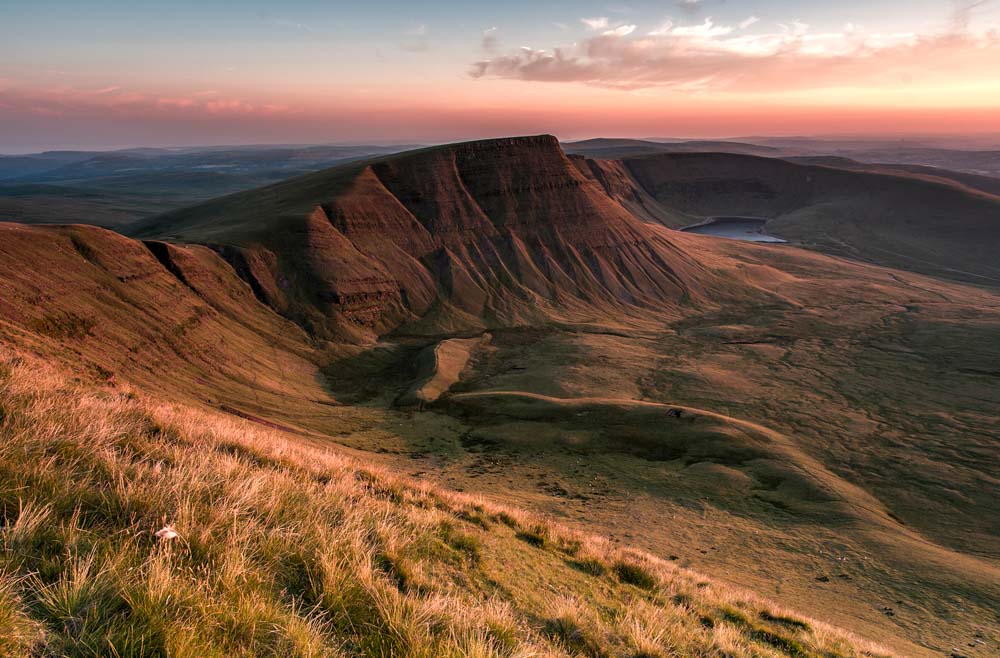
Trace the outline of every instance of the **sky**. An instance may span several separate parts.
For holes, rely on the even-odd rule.
[[[552,133],[566,140],[598,136],[715,138],[749,135],[867,135],[1000,134],[1000,0],[588,0],[394,1],[287,0],[283,2],[198,0],[0,0],[0,154],[50,149],[257,143],[424,143],[517,134]]]

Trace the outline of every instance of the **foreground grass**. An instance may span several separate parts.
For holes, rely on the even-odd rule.
[[[840,656],[887,655],[884,651],[819,623],[794,616],[746,593],[728,588],[639,552],[619,549],[598,538],[579,535],[529,515],[398,478],[330,453],[303,447],[243,421],[152,401],[120,389],[89,389],[40,364],[0,354],[0,655],[5,656],[519,656]],[[167,525],[178,535],[165,540],[153,534]]]

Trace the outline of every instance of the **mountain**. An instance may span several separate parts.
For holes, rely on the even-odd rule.
[[[555,317],[571,320],[612,317],[634,308],[670,309],[680,302],[695,303],[709,274],[674,245],[669,235],[652,230],[611,199],[563,153],[554,137],[543,136],[467,143],[418,151],[362,164],[339,167],[156,217],[135,226],[133,235],[212,244],[249,277],[259,296],[269,305],[321,335],[335,335],[344,322],[366,326],[378,334],[421,319],[422,331],[439,332],[531,323]]]
[[[775,137],[754,136],[723,140],[639,139],[614,139],[602,138],[565,143],[566,152],[596,158],[615,159],[660,153],[693,152],[714,152],[789,158],[843,158],[875,165],[895,165],[929,167],[979,176],[1000,177],[1000,150],[982,140],[940,139],[906,139],[902,140],[849,138]]]
[[[0,223],[0,260],[3,269],[0,284],[0,341],[23,345],[32,352],[72,364],[82,375],[102,381],[118,378],[143,386],[146,390],[203,401],[208,397],[220,404],[248,398],[276,410],[288,405],[292,392],[306,401],[322,397],[322,389],[308,384],[317,369],[314,349],[303,331],[260,304],[237,274],[208,248],[135,241],[104,229],[88,226],[28,226]]]
[[[1000,284],[1000,271],[994,259],[1000,237],[1000,197],[990,193],[990,179],[968,178],[963,174],[928,174],[925,170],[903,171],[886,166],[862,168],[837,161],[827,166],[737,154],[679,153],[625,158],[617,167],[620,173],[617,189],[607,188],[612,195],[629,197],[646,211],[646,216],[676,227],[714,216],[754,216],[768,219],[768,232],[827,253],[952,279],[988,285]]]
[[[1000,409],[1000,299],[995,290],[829,256],[793,246],[758,245],[673,231],[662,224],[745,202],[759,213],[813,201],[828,190],[875,205],[896,184],[908,194],[945,188],[957,205],[983,194],[933,181],[722,154],[670,154],[612,162],[565,155],[553,137],[538,136],[451,145],[342,165],[147,219],[128,237],[96,227],[0,225],[0,410],[6,459],[0,472],[6,562],[0,604],[27,634],[36,622],[57,642],[95,641],[106,628],[162,646],[189,637],[191,652],[229,642],[245,651],[291,652],[283,642],[337,642],[362,655],[420,646],[431,655],[472,634],[506,656],[525,646],[559,655],[707,654],[856,655],[874,651],[801,615],[833,623],[906,655],[991,655],[998,644],[994,604],[1000,594],[993,465]],[[100,588],[69,610],[49,604],[83,569]],[[520,630],[499,649],[491,609]],[[183,539],[164,548],[150,534],[169,523]],[[225,633],[204,621],[208,611],[230,610]],[[768,597],[800,612],[786,613],[753,597]]]
[[[287,175],[325,167],[337,162],[412,149],[417,145],[346,145],[262,146],[231,146],[160,149],[141,148],[99,152],[80,151],[50,152],[20,156],[0,156],[0,180],[21,183],[32,183],[75,181],[113,176],[166,171],[193,171],[197,170],[246,174],[255,172],[285,170]]]

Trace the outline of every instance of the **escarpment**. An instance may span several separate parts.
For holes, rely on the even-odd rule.
[[[155,218],[139,227],[139,236],[211,244],[271,307],[323,338],[360,330],[376,334],[420,325],[432,333],[445,323],[450,328],[516,325],[545,319],[578,320],[627,314],[630,308],[665,308],[698,299],[703,268],[666,236],[633,215],[595,177],[565,155],[554,136],[539,136],[480,141],[433,148],[328,170]]]

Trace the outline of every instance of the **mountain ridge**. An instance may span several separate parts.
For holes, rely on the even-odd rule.
[[[136,228],[132,235],[223,245],[226,257],[241,261],[270,306],[304,320],[315,332],[331,334],[342,317],[378,332],[394,329],[438,306],[452,319],[473,318],[472,324],[515,323],[545,315],[607,313],[632,306],[655,307],[698,298],[702,268],[677,248],[666,235],[648,229],[564,155],[554,136],[533,136],[474,142],[425,149],[321,172],[157,217]],[[297,265],[290,254],[305,256]],[[337,253],[335,262],[324,255]]]

